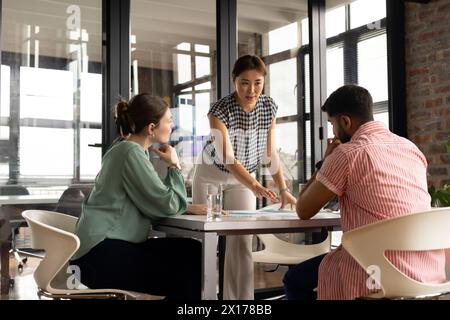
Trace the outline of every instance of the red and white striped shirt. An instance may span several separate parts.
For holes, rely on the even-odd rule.
[[[426,169],[428,165],[423,154],[413,143],[392,133],[380,122],[371,121],[362,125],[355,133],[349,142],[339,146],[326,159],[315,179],[339,196],[343,233],[380,220],[422,211],[430,209],[430,197],[427,191]],[[366,286],[367,272],[340,246],[325,256],[319,268],[318,299],[353,299],[371,293]],[[394,251],[385,254],[393,264],[408,276],[420,282],[437,283],[445,281],[445,258],[443,249],[432,251],[410,251],[406,252]]]

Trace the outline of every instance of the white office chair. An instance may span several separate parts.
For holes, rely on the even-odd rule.
[[[78,218],[57,212],[41,210],[26,210],[22,214],[31,229],[32,247],[38,249],[45,249],[45,256],[33,274],[38,288],[38,295],[40,299],[43,296],[56,299],[129,299],[158,300],[163,298],[163,297],[128,291],[115,289],[89,289],[81,285],[73,289],[68,288],[68,283],[77,283],[68,278],[73,276],[71,273],[67,274],[68,261],[77,250],[80,244],[79,238],[73,233],[77,222]]]
[[[272,234],[257,234],[257,236],[264,245],[264,249],[259,251],[252,252],[253,262],[257,263],[272,264],[279,266],[290,266],[295,265],[320,255],[328,253],[331,248],[331,232],[328,232],[327,238],[317,244],[312,244],[308,245],[291,243],[280,239]],[[272,288],[267,291],[278,293],[278,298],[282,298],[285,294],[279,294],[284,291],[279,288]],[[263,209],[279,209],[280,204],[275,204]]]
[[[260,263],[283,265],[294,265],[322,254],[329,253],[331,246],[331,232],[328,232],[327,238],[320,243],[308,245],[291,243],[280,239],[272,234],[257,234],[257,236],[262,242],[265,248],[260,251],[256,251],[252,253],[253,261]],[[266,207],[260,210],[265,210],[269,209],[276,210],[280,209],[280,202]]]
[[[295,265],[304,261],[329,252],[331,247],[331,232],[328,232],[328,235],[326,239],[320,243],[308,245],[291,243],[280,239],[272,234],[257,234],[258,238],[261,240],[265,247],[262,251],[256,251],[252,253],[253,261],[260,263],[283,265]]]
[[[417,298],[431,298],[450,293],[450,282],[438,284],[422,283],[408,277],[392,264],[386,257],[384,253],[389,250],[411,251],[432,250],[450,248],[450,208],[440,208],[427,211],[388,219],[364,226],[346,233],[342,236],[342,244],[346,251],[366,270],[371,266],[378,266],[380,273],[379,284],[381,288],[377,293],[371,294],[366,298],[412,299]]]

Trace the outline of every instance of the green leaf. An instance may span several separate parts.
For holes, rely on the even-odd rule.
[[[450,152],[450,133],[448,136],[449,140],[447,142],[447,152]]]
[[[436,191],[436,199],[439,200],[440,204],[440,206],[445,207],[450,206],[450,191],[448,191],[443,189]]]

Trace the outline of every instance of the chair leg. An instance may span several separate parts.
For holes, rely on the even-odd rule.
[[[28,259],[26,257],[22,259],[19,254],[17,249],[13,249],[9,252],[12,253],[14,257],[17,262],[18,273],[21,274],[23,271],[24,264],[26,264]]]
[[[55,300],[74,300],[85,299],[116,300],[135,300],[135,299],[125,294],[117,293],[85,293],[79,294],[75,293],[69,294],[54,294],[50,293],[38,288],[37,294],[40,300],[42,297],[49,298]]]
[[[0,294],[3,295],[7,295],[9,292],[10,287],[13,284],[9,274],[9,250],[11,246],[10,242],[8,241],[3,241],[5,242],[0,242],[1,268],[1,285]]]
[[[218,251],[219,271],[219,279],[218,298],[219,300],[223,300],[223,293],[224,273],[225,252],[226,248],[226,237],[224,236],[219,236],[218,247]]]
[[[26,264],[27,260],[27,258],[22,259],[18,253],[18,251],[16,248],[16,229],[14,228],[12,228],[11,235],[12,235],[11,244],[11,249],[9,252],[11,255],[12,253],[17,263],[18,272],[21,273],[23,272],[23,265]]]
[[[30,253],[17,249],[16,244],[16,235],[18,232],[18,228],[12,228],[12,234],[11,232],[12,237],[11,242],[12,247],[10,251],[10,254],[14,254],[13,255],[17,263],[18,272],[19,274],[23,272],[24,265],[27,263],[28,259],[27,257],[22,258],[19,254],[20,253],[30,256],[42,258],[41,256]]]

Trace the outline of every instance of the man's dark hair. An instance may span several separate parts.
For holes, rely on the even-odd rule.
[[[330,117],[340,114],[347,114],[356,118],[364,122],[373,120],[373,100],[368,90],[362,87],[355,85],[344,85],[332,93],[321,108],[321,110],[328,113]]]

